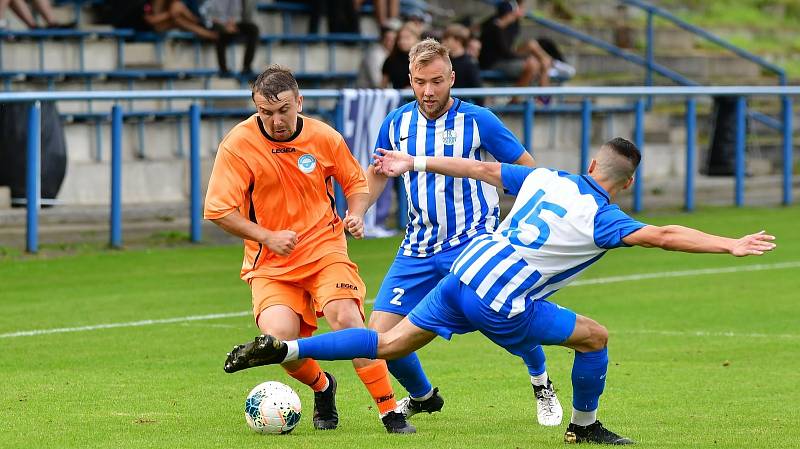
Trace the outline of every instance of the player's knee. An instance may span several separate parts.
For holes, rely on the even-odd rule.
[[[369,320],[368,327],[379,332],[387,332],[402,320],[402,316],[391,313],[377,311],[373,311]]]
[[[333,330],[338,330],[352,328],[364,328],[364,321],[358,306],[354,300],[337,300],[328,303],[323,309],[323,313],[328,323]]]
[[[607,346],[608,338],[608,333],[607,328],[602,325],[598,323],[594,323],[591,330],[591,337],[588,343],[592,350],[593,351],[597,351],[601,350]]]
[[[380,359],[393,360],[404,356],[411,352],[403,343],[403,340],[401,336],[394,332],[378,333],[378,350],[377,354]]]

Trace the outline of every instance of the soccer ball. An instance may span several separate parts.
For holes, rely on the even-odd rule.
[[[258,385],[249,392],[245,404],[245,418],[250,428],[256,432],[264,434],[285,434],[291,432],[299,422],[301,415],[301,402],[295,391],[287,385],[272,380]]]

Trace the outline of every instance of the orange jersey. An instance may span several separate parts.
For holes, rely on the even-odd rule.
[[[368,185],[363,171],[338,132],[322,122],[305,116],[298,116],[298,129],[288,141],[276,141],[270,138],[262,126],[257,113],[234,127],[220,144],[209,183],[206,197],[204,215],[206,219],[221,218],[236,211],[270,231],[291,230],[297,233],[298,244],[288,256],[280,256],[271,252],[265,245],[249,240],[244,240],[245,252],[241,275],[244,280],[257,276],[277,276],[317,260],[328,254],[339,255],[348,261],[344,225],[335,210],[332,177],[341,185],[346,196],[368,192]]]

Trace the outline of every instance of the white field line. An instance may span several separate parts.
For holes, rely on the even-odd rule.
[[[746,333],[722,331],[681,331],[659,330],[648,330],[621,330],[620,331],[610,330],[610,334],[627,334],[631,335],[636,334],[643,335],[641,334],[667,336],[694,337],[721,337],[744,338],[759,338],[782,339],[800,339],[800,334],[782,334],[752,333]]]
[[[590,285],[654,279],[695,276],[730,273],[774,270],[796,268],[800,268],[800,261],[795,261],[771,264],[761,264],[727,267],[678,271],[648,273],[580,280],[571,283],[570,286]]]
[[[771,264],[761,264],[731,267],[636,274],[624,276],[617,276],[580,280],[571,283],[572,286],[603,284],[665,278],[697,276],[730,273],[775,270],[793,268],[800,268],[800,261],[794,261]],[[21,331],[0,334],[0,339],[34,336],[61,333],[81,332],[105,329],[191,322],[247,316],[251,314],[251,311],[189,316],[161,319],[143,320],[139,321],[90,325],[84,326]],[[700,331],[696,332],[660,331],[630,331],[629,333],[648,333],[666,335],[693,335],[702,336],[761,337],[800,338],[800,335],[788,334],[747,334],[720,332],[710,332]],[[373,303],[375,299],[368,299],[367,303]]]
[[[130,322],[113,323],[73,327],[46,329],[14,332],[10,333],[0,334],[0,338],[9,338],[33,336],[49,334],[90,331],[104,329],[145,326],[163,324],[182,323],[186,322],[238,317],[250,315],[252,311],[240,312],[190,316],[162,319],[145,320]]]

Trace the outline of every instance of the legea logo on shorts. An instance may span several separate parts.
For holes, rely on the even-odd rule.
[[[454,145],[456,141],[456,134],[454,129],[445,129],[443,133],[443,143],[446,145]]]
[[[317,161],[313,156],[309,154],[305,154],[299,158],[297,163],[300,170],[304,173],[309,174],[315,169]]]

